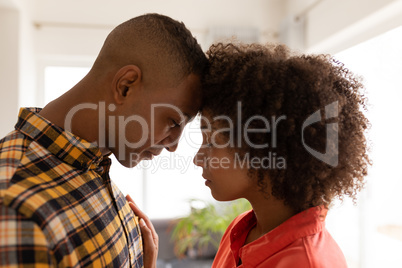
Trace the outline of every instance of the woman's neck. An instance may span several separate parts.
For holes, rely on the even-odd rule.
[[[289,206],[284,205],[283,201],[277,199],[271,195],[267,198],[263,194],[252,197],[254,199],[249,200],[253,208],[255,214],[256,220],[256,224],[253,228],[249,233],[247,238],[245,244],[247,244],[256,240],[281,224],[291,217],[296,214]]]

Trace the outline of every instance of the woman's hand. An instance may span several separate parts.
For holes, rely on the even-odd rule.
[[[134,213],[140,220],[139,222],[142,235],[144,254],[143,260],[144,262],[144,268],[156,268],[157,257],[158,255],[158,248],[159,238],[155,230],[153,225],[147,216],[140,210],[132,199],[128,194],[125,199],[129,202],[129,204]]]

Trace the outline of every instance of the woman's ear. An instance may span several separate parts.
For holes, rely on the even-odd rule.
[[[134,65],[126,65],[118,70],[115,75],[112,81],[112,85],[113,97],[117,104],[122,104],[128,96],[130,96],[137,88],[140,84],[142,79],[142,75],[141,70],[138,66]]]

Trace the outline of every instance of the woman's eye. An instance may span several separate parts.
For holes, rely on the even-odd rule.
[[[201,133],[203,134],[203,139],[202,146],[205,148],[209,148],[213,147],[213,144],[212,144],[210,136],[204,132],[205,133]]]
[[[205,140],[203,143],[206,148],[210,148],[214,146],[213,145],[209,140]]]

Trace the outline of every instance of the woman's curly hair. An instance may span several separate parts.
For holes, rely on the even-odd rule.
[[[234,149],[244,155],[248,154],[250,159],[257,157],[262,158],[274,153],[276,157],[283,157],[286,162],[286,168],[249,168],[249,177],[256,177],[262,191],[284,201],[288,205],[298,212],[317,205],[329,206],[335,197],[342,199],[345,194],[355,199],[357,193],[364,185],[364,178],[371,163],[367,153],[368,148],[365,136],[369,123],[363,112],[366,108],[366,99],[363,94],[363,85],[343,64],[328,55],[299,55],[292,53],[285,45],[233,44],[218,43],[211,46],[207,53],[209,68],[203,79],[204,92],[202,113],[207,113],[211,116],[226,115],[232,119],[233,129],[238,129],[237,115],[237,104],[241,101],[241,116],[244,121],[256,115],[262,116],[271,121],[282,117],[283,121],[277,121],[276,129],[272,129],[267,133],[256,132],[248,133],[248,139],[254,144],[269,144],[267,148],[259,149],[246,144],[244,135],[234,132],[233,139],[243,141],[241,147]],[[315,157],[307,150],[307,146],[320,153],[335,156],[336,160],[329,164]],[[253,120],[248,128],[263,129],[267,127],[262,120]],[[316,112],[322,118],[306,127],[303,123]],[[337,133],[337,138],[327,139],[327,133]],[[267,176],[273,192],[267,190]],[[325,112],[336,116],[326,119]]]

